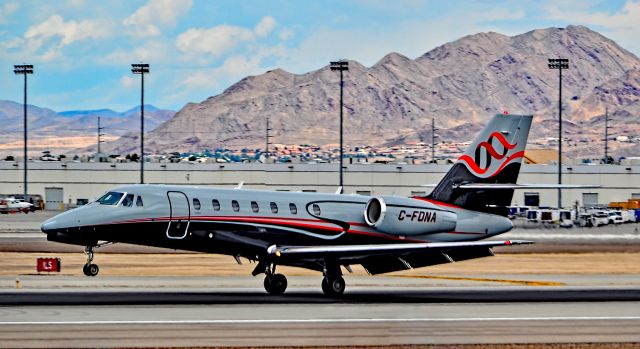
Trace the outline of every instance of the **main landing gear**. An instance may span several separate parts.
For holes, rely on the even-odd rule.
[[[346,285],[345,281],[342,276],[342,272],[340,266],[337,262],[329,261],[325,261],[325,265],[323,273],[324,277],[321,284],[322,289],[325,295],[333,297],[343,295]]]
[[[87,246],[85,249],[84,253],[85,253],[87,257],[87,261],[86,263],[83,267],[83,273],[87,276],[96,276],[99,272],[99,268],[97,264],[93,264],[92,262],[94,257],[94,246]]]
[[[321,285],[324,294],[328,296],[335,297],[342,295],[347,287],[338,263],[329,262],[325,263],[324,276]],[[264,267],[257,267],[256,269],[264,270],[265,275],[264,284],[264,288],[269,294],[276,295],[280,295],[284,293],[287,287],[287,278],[282,274],[278,274],[275,272],[276,266],[275,264],[271,264]]]
[[[275,271],[276,265],[272,264],[271,266],[267,266],[265,273],[266,275],[264,281],[264,287],[266,291],[270,294],[275,295],[280,295],[284,293],[287,287],[287,281],[286,277],[282,274],[276,274]]]

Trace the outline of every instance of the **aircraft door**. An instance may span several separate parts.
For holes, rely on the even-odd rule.
[[[170,218],[166,233],[167,237],[171,239],[183,239],[187,234],[190,221],[190,206],[188,198],[185,193],[177,191],[169,191],[167,194],[169,202],[170,212]]]

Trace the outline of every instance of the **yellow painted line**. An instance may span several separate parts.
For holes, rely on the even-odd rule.
[[[558,282],[536,281],[519,280],[499,279],[485,278],[463,277],[441,276],[417,275],[390,275],[391,277],[412,278],[434,279],[445,280],[466,281],[489,282],[504,283],[520,285],[533,286],[564,286],[566,283]]]

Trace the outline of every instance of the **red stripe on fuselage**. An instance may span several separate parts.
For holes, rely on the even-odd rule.
[[[288,227],[297,227],[314,229],[328,231],[333,233],[344,231],[337,227],[329,227],[321,225],[308,224],[298,222],[308,222],[332,224],[321,220],[294,218],[274,218],[264,217],[242,216],[183,216],[181,217],[160,217],[154,218],[136,219],[114,222],[109,224],[115,224],[140,223],[152,221],[167,221],[180,219],[192,221],[212,221],[246,223],[254,223],[280,225]],[[426,242],[423,240],[419,240],[407,238],[402,238],[395,236],[382,233],[350,229],[346,232],[349,234],[364,235],[369,236],[409,242]],[[348,222],[352,225],[368,226],[363,224]]]
[[[424,197],[414,196],[413,199],[419,200],[431,203],[438,206],[448,207],[450,208],[463,209],[462,207],[455,205],[439,201],[431,199],[426,198]]]

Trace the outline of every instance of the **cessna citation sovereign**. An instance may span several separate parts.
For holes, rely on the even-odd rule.
[[[286,276],[276,273],[276,265],[300,267],[323,272],[322,289],[326,295],[341,295],[346,288],[341,269],[351,270],[350,265],[361,264],[370,275],[490,256],[492,247],[530,243],[526,241],[488,241],[484,239],[512,230],[512,223],[506,216],[515,189],[524,186],[516,184],[533,116],[509,115],[496,115],[428,196],[420,197],[376,196],[282,192],[239,189],[220,189],[191,186],[161,185],[128,185],[111,190],[89,204],[63,213],[44,222],[41,228],[49,241],[85,246],[87,257],[84,273],[89,276],[98,275],[99,267],[92,263],[94,248],[116,242],[229,255],[240,261],[240,256],[257,262],[253,275],[265,273],[264,286],[269,294],[282,294],[287,286]]]

